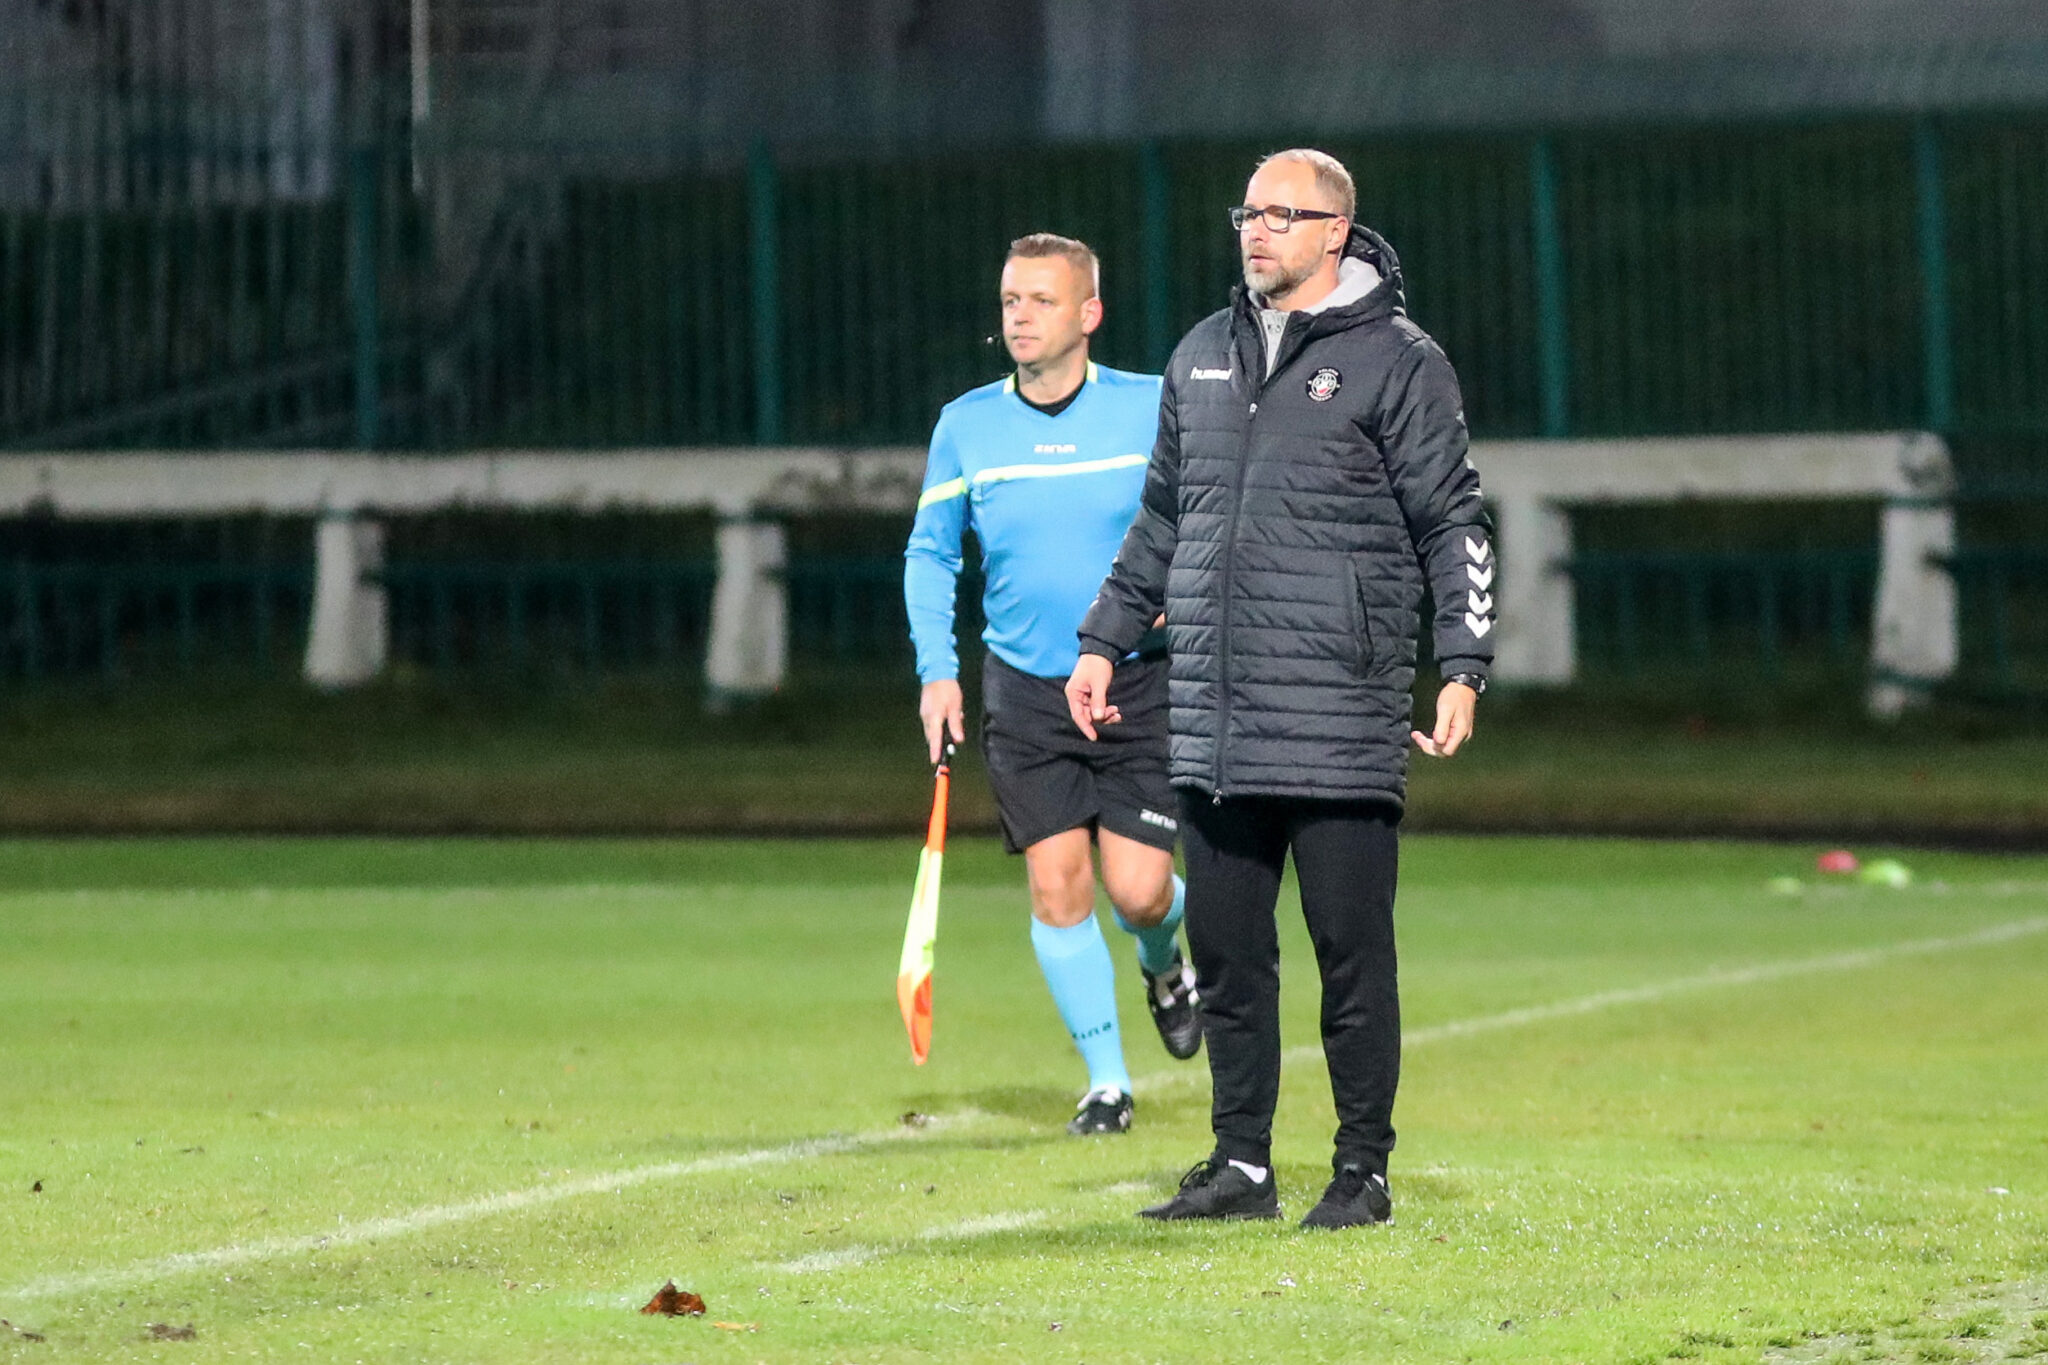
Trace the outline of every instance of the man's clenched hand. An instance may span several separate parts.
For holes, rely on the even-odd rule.
[[[1097,725],[1119,723],[1121,716],[1117,708],[1109,704],[1107,698],[1114,667],[1111,660],[1100,655],[1083,653],[1065,687],[1065,693],[1071,717],[1079,730],[1091,741],[1099,738]]]

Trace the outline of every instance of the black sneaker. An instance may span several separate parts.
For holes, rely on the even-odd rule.
[[[1174,1058],[1184,1060],[1193,1057],[1201,1047],[1202,1037],[1199,1009],[1200,1000],[1193,970],[1177,950],[1173,963],[1163,972],[1156,976],[1141,969],[1151,1016],[1166,1049]]]
[[[1273,1174],[1268,1168],[1263,1181],[1255,1182],[1240,1168],[1219,1157],[1211,1156],[1185,1174],[1175,1195],[1167,1202],[1140,1210],[1140,1217],[1166,1221],[1202,1219],[1233,1220],[1277,1219],[1280,1214]]]
[[[1369,1174],[1359,1165],[1347,1164],[1340,1167],[1319,1202],[1302,1220],[1300,1226],[1306,1229],[1338,1229],[1388,1222],[1392,1215],[1391,1196],[1385,1177],[1377,1173]]]
[[[1066,1126],[1066,1133],[1077,1136],[1124,1133],[1131,1127],[1134,1105],[1131,1095],[1111,1086],[1090,1090],[1080,1101],[1077,1114]]]

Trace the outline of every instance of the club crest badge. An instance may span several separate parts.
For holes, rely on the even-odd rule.
[[[1328,402],[1338,391],[1342,382],[1340,373],[1334,368],[1324,367],[1316,371],[1307,382],[1306,391],[1309,398],[1317,402]]]

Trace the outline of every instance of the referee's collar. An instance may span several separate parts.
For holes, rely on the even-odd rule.
[[[1081,388],[1090,382],[1099,381],[1099,368],[1096,362],[1090,360],[1085,363],[1083,384],[1074,391],[1077,396]],[[1003,391],[1007,394],[1019,393],[1017,375],[1014,370],[1005,378]],[[1029,404],[1030,400],[1026,399],[1022,400]]]

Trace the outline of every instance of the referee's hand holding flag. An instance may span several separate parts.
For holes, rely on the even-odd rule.
[[[921,690],[919,712],[923,730],[928,742],[928,759],[935,765],[940,762],[942,745],[949,746],[964,743],[964,694],[957,678],[945,678],[926,683]]]

